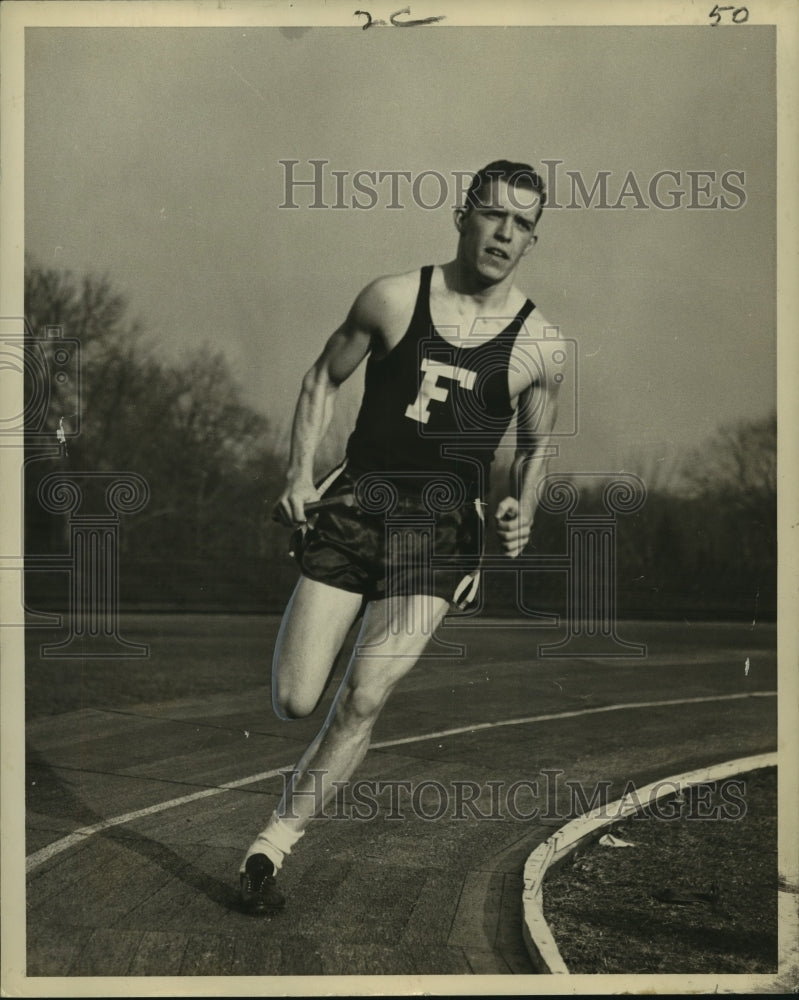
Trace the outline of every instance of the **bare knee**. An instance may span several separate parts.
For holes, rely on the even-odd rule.
[[[273,693],[273,709],[276,715],[283,721],[292,721],[305,718],[312,714],[318,702],[318,698],[313,698],[304,693],[291,690],[282,690],[278,687]]]
[[[340,724],[353,727],[371,727],[379,715],[390,693],[393,686],[371,683],[366,684],[349,682],[342,691],[337,706],[336,717]]]
[[[304,669],[305,664],[298,664],[277,648],[272,665],[272,703],[275,714],[283,721],[291,721],[308,717],[313,713],[320,701],[325,687],[325,681],[332,668],[332,664],[325,664],[323,668],[311,671]]]

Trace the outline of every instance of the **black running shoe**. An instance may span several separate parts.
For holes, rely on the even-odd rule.
[[[277,912],[285,907],[285,898],[277,888],[273,862],[265,854],[254,854],[248,858],[245,867],[245,872],[240,875],[240,899],[243,910],[248,913],[258,915]]]

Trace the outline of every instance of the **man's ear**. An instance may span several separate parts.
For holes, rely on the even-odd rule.
[[[522,251],[522,256],[526,255],[536,244],[538,239],[537,235],[533,234],[530,238],[529,242]]]
[[[462,207],[460,207],[455,209],[453,215],[455,226],[459,233],[462,233],[468,210]]]

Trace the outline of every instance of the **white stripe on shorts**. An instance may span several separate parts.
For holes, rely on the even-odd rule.
[[[472,603],[476,597],[480,581],[480,571],[479,570],[465,576],[458,585],[453,596],[452,603],[456,604],[459,609],[463,609],[468,605]]]
[[[459,609],[463,609],[475,600],[479,587],[481,574],[479,569],[464,576],[455,591],[452,599],[452,603],[456,604]],[[485,505],[479,498],[474,500],[475,509],[481,521],[485,524],[485,518],[483,509]]]
[[[344,460],[327,474],[324,477],[320,482],[315,484],[317,489],[320,493],[320,497],[325,493],[339,475],[345,468],[347,464],[346,460]]]

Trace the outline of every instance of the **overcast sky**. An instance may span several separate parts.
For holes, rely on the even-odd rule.
[[[557,471],[667,468],[725,421],[764,415],[775,405],[775,167],[774,30],[770,27],[715,31],[703,27],[358,29],[352,28],[123,28],[27,29],[25,248],[41,265],[108,274],[164,349],[177,357],[206,340],[224,349],[251,402],[285,428],[304,372],[361,287],[375,276],[448,260],[455,249],[453,172],[473,170],[494,158],[557,161],[558,201],[570,202],[568,171],[579,171],[589,188],[600,171],[609,171],[608,198],[614,204],[631,170],[648,207],[629,194],[621,208],[548,209],[539,227],[540,242],[519,271],[520,284],[551,321],[576,342],[578,435],[563,440]],[[399,188],[402,209],[389,209],[389,184],[378,184],[379,203],[372,209],[309,209],[313,191],[296,190],[297,210],[278,207],[286,200],[284,159],[300,160],[296,176],[311,177],[310,159],[327,159],[325,200],[337,200],[332,170],[341,171],[345,204],[352,199],[356,171],[438,171],[453,187],[441,209],[416,206],[406,181]],[[694,202],[722,197],[735,208],[691,208],[691,170],[716,172]],[[669,211],[651,205],[649,182],[661,170],[676,171],[657,187],[663,202],[682,190],[682,207]],[[345,421],[351,419],[357,380],[341,406]],[[429,205],[440,191],[433,181],[421,189]],[[720,177],[730,171],[736,191],[722,189]]]

